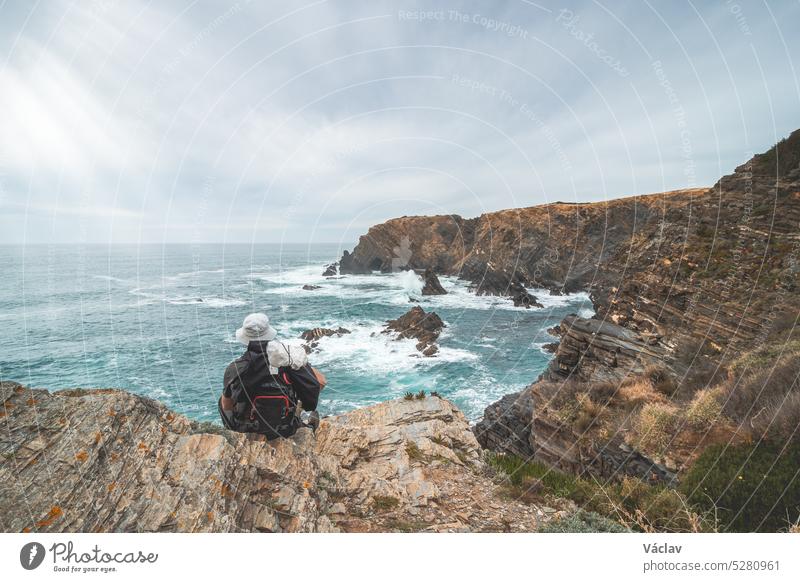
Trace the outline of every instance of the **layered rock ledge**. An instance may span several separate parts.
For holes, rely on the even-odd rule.
[[[438,397],[390,401],[323,420],[316,434],[304,427],[294,437],[265,443],[256,436],[230,432],[212,424],[193,422],[156,401],[119,390],[72,390],[52,393],[5,381],[0,386],[3,431],[0,435],[0,527],[3,531],[80,532],[210,532],[457,531],[531,531],[560,512],[504,497],[483,461],[482,452],[463,414],[451,403]]]

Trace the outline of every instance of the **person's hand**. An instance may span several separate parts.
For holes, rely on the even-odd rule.
[[[325,375],[314,367],[310,367],[320,385],[320,390],[324,388],[327,384],[327,379]]]

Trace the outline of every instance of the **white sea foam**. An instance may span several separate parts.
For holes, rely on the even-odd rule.
[[[397,339],[395,334],[382,333],[384,329],[383,324],[374,323],[365,325],[343,325],[352,333],[338,336],[320,338],[318,348],[310,357],[312,361],[322,365],[346,362],[349,368],[370,375],[383,375],[393,373],[409,372],[417,368],[444,363],[469,361],[477,359],[477,355],[465,350],[441,345],[438,355],[434,357],[422,357],[416,347],[416,341],[412,339]]]
[[[348,275],[335,279],[329,279],[322,276],[323,265],[302,267],[285,271],[279,274],[260,274],[254,277],[277,286],[263,289],[261,293],[283,295],[301,292],[313,293],[317,296],[335,297],[341,299],[358,299],[362,302],[386,305],[408,306],[410,298],[418,299],[423,307],[433,309],[509,310],[524,311],[525,307],[518,307],[507,297],[477,295],[468,289],[468,282],[455,277],[441,276],[440,281],[447,295],[421,296],[422,278],[411,270],[391,274],[377,273],[365,275]],[[531,288],[530,291],[544,307],[533,311],[547,311],[573,305],[591,316],[593,312],[588,294],[583,292],[552,297],[546,289]],[[312,291],[302,291],[302,285],[316,285],[320,287]]]
[[[547,289],[537,288],[527,288],[528,291],[535,296],[539,302],[547,308],[552,307],[561,307],[585,303],[591,306],[591,300],[587,292],[581,292],[559,295],[551,295]]]
[[[422,278],[413,271],[405,271],[398,275],[398,278],[404,292],[405,292],[410,296],[417,297],[421,295],[424,284]]]
[[[200,305],[211,308],[216,308],[235,307],[247,305],[247,301],[241,299],[216,297],[203,298],[203,301]]]
[[[221,274],[226,272],[226,268],[217,268],[219,269],[200,270],[200,269],[192,271],[178,273],[173,275],[163,276],[161,280],[164,282],[178,282],[185,279],[197,277],[202,275],[217,274]]]
[[[136,288],[128,292],[138,297],[137,306],[142,306],[155,303],[167,303],[173,305],[194,305],[199,307],[216,308],[236,307],[246,305],[248,302],[242,299],[229,297],[203,296],[171,296],[145,291],[140,288]]]
[[[276,284],[294,286],[309,284],[327,280],[321,275],[324,269],[324,265],[307,265],[300,267],[296,267],[288,269],[282,269],[277,271],[267,269],[269,272],[254,271],[248,274],[245,278],[263,281]]]
[[[438,307],[454,309],[499,310],[527,311],[525,307],[515,307],[510,298],[495,296],[479,296],[468,289],[468,282],[452,277],[441,276],[440,280],[448,295],[425,296],[422,300],[423,305],[427,304],[434,308]],[[591,305],[588,294],[584,293],[567,294],[560,296],[550,296],[546,289],[530,288],[529,290],[545,308],[533,308],[532,311],[548,311],[554,308],[559,308],[569,305],[580,305],[587,301]]]
[[[93,278],[119,284],[130,284],[130,280],[120,278],[108,275],[92,275]]]

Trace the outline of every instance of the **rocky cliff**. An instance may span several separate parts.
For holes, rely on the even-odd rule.
[[[526,283],[530,286],[574,290],[586,288],[597,278],[599,264],[607,261],[619,251],[627,248],[635,231],[656,229],[663,217],[665,207],[690,204],[693,196],[701,195],[704,190],[684,190],[668,193],[634,197],[601,203],[580,204],[560,203],[489,213],[468,220],[457,215],[402,217],[371,227],[341,265],[342,273],[370,270],[390,271],[405,268],[423,270],[430,268],[439,274],[457,275],[477,284],[499,272],[507,273],[509,277]]]
[[[348,257],[361,268],[390,270],[401,257],[410,267],[457,275],[476,283],[499,272],[507,279],[547,288],[552,292],[588,290],[597,312],[594,318],[567,317],[556,330],[560,338],[553,361],[540,382],[491,406],[475,431],[483,446],[536,459],[570,470],[609,476],[622,473],[671,480],[675,473],[636,450],[624,436],[625,422],[609,427],[605,411],[588,426],[567,426],[563,418],[572,414],[563,407],[555,413],[541,392],[542,383],[582,383],[581,397],[594,398],[594,388],[610,385],[614,390],[643,378],[654,390],[651,404],[665,392],[668,399],[659,406],[687,406],[695,393],[720,381],[731,364],[748,351],[793,337],[800,308],[800,261],[800,129],[768,151],[758,155],[708,189],[691,189],[589,204],[553,204],[486,214],[469,220],[456,216],[402,217],[371,228]],[[658,460],[679,466],[687,459],[670,459],[660,454]],[[631,417],[643,403],[624,403]]]
[[[230,432],[212,424],[193,422],[155,401],[118,390],[74,390],[51,393],[3,381],[0,394],[3,430],[0,434],[0,525],[1,531],[86,532],[391,531],[530,531],[561,513],[549,508],[520,502],[501,494],[501,485],[484,463],[481,449],[462,413],[446,400],[437,397],[387,402],[323,420],[316,434],[303,428],[292,438],[265,443],[259,437]]]
[[[549,395],[542,394],[546,382],[584,383],[579,393],[588,400],[603,384],[618,393],[640,379],[657,388],[642,404],[672,415],[674,410],[698,405],[698,400],[728,376],[728,368],[745,354],[766,345],[791,341],[800,309],[798,296],[800,232],[800,132],[795,132],[789,139],[738,168],[707,191],[664,198],[659,221],[645,221],[616,243],[616,250],[605,259],[597,254],[598,266],[592,283],[583,287],[590,292],[597,312],[595,318],[566,317],[557,330],[561,340],[544,378],[524,391],[492,406],[476,429],[480,442],[497,450],[515,450],[495,443],[498,425],[525,425],[517,437],[528,442],[527,456],[580,473],[589,472],[607,477],[628,474],[669,481],[715,437],[723,440],[744,438],[741,430],[731,432],[710,421],[686,438],[685,420],[671,430],[667,444],[649,459],[629,437],[635,432],[636,406],[628,410],[629,421],[611,422],[613,406],[606,405],[589,426],[564,421],[564,407],[554,412]],[[521,399],[531,403],[522,415],[507,403]],[[681,450],[680,441],[687,438],[694,444]],[[721,392],[720,400],[730,399]]]

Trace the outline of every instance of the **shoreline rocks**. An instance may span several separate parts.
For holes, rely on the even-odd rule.
[[[415,306],[405,314],[394,320],[388,321],[384,333],[397,332],[398,338],[417,339],[416,349],[427,357],[434,356],[438,351],[437,340],[445,324],[435,312],[426,312],[419,306]]]
[[[314,348],[318,347],[319,340],[324,337],[340,336],[351,333],[351,331],[340,326],[336,329],[324,328],[319,327],[308,330],[301,333],[300,338],[305,341],[304,347],[308,353]]]
[[[344,250],[339,262],[339,274],[367,274],[371,272],[371,269],[359,262],[355,255],[346,250]]]
[[[473,273],[473,277],[477,277],[477,281],[473,278],[469,288],[477,295],[484,295],[508,297],[512,299],[514,306],[529,308],[533,307],[538,308],[544,307],[533,295],[529,293],[521,281],[517,278],[503,271],[491,268],[487,268],[479,275]]]

